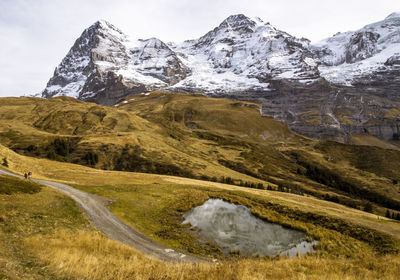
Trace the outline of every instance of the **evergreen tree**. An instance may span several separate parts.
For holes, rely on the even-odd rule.
[[[371,202],[367,202],[365,206],[364,207],[364,211],[372,213],[373,211],[373,206]]]

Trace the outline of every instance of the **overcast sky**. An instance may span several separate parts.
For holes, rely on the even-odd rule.
[[[246,0],[118,0],[0,0],[0,96],[17,96],[37,93],[44,89],[55,68],[61,61],[75,41],[85,29],[99,19],[107,20],[134,38],[143,38],[156,37],[166,42],[198,38],[218,25],[229,15],[242,13],[250,17],[257,16],[276,27],[298,37],[306,37],[314,42],[330,36],[339,31],[357,30],[367,24],[382,20],[391,13],[400,11],[400,0]]]

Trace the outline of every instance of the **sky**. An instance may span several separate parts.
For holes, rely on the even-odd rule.
[[[0,0],[0,97],[41,93],[54,70],[84,30],[98,20],[105,19],[133,38],[140,39],[155,37],[165,42],[177,42],[200,37],[217,26],[230,15],[242,13],[250,17],[259,17],[266,22],[270,22],[275,27],[297,37],[303,37],[316,41],[329,37],[338,32],[356,30],[370,23],[382,20],[392,12],[400,12],[400,0],[394,0],[277,0],[170,0],[38,0]]]

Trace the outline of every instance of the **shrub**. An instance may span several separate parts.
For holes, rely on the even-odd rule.
[[[69,145],[68,141],[65,140],[61,138],[56,138],[52,143],[51,145],[54,147],[55,153],[56,153],[61,156],[67,156],[69,153]]]
[[[84,157],[84,159],[88,164],[93,166],[97,164],[98,162],[98,156],[95,152],[89,151]]]
[[[55,160],[57,156],[55,152],[52,150],[50,150],[47,154],[47,158],[52,159],[50,160]]]
[[[37,147],[33,145],[29,145],[26,149],[28,152],[32,152],[37,150]]]
[[[188,169],[184,169],[179,166],[169,163],[160,162],[153,159],[154,157],[150,158],[145,156],[143,150],[138,146],[134,146],[126,145],[121,152],[119,157],[116,160],[115,166],[115,170],[128,171],[135,172],[152,173],[185,177],[190,178],[199,178]]]
[[[372,213],[373,211],[373,207],[372,203],[368,202],[367,202],[364,207],[364,211]]]

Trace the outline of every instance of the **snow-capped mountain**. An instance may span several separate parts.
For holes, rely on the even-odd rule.
[[[142,91],[158,88],[163,88],[176,83],[186,77],[187,69],[172,50],[161,41],[155,38],[144,40],[133,40],[113,25],[105,21],[98,21],[83,32],[67,55],[56,69],[53,76],[49,81],[46,88],[42,93],[42,97],[52,97],[64,95],[70,96],[84,100],[93,100],[103,104],[110,105],[114,103],[120,98],[135,90]]]
[[[99,21],[84,31],[54,73],[42,95],[48,97],[67,95],[86,100],[90,100],[111,91],[114,95],[113,102],[128,92],[160,88],[173,90],[196,91],[208,93],[249,91],[250,90],[264,91],[269,90],[269,80],[274,79],[291,79],[304,83],[310,83],[319,78],[317,64],[312,57],[308,40],[296,38],[258,19],[250,19],[243,15],[235,15],[229,17],[213,30],[196,40],[192,40],[179,44],[172,43],[168,45],[155,38],[144,40],[133,40],[111,24],[105,21]],[[102,97],[100,103],[111,104]]]
[[[285,79],[310,85],[322,77],[335,84],[348,85],[359,83],[366,77],[371,82],[371,74],[384,71],[397,70],[400,53],[400,14],[395,12],[382,21],[368,25],[360,30],[337,34],[312,46],[306,38],[299,39],[279,30],[257,18],[251,19],[241,14],[228,17],[217,27],[198,39],[186,41],[180,44],[170,43],[168,45],[155,38],[144,40],[133,40],[106,21],[99,21],[84,31],[54,73],[42,95],[46,97],[67,95],[86,100],[95,98],[100,92],[109,97],[102,101],[108,104],[114,102],[124,95],[130,92],[163,88],[173,90],[193,91],[216,94],[249,91],[271,91],[270,81]]]
[[[367,25],[359,30],[342,33],[339,33],[314,45],[314,51],[320,64],[319,69],[323,77],[329,81],[336,84],[341,84],[350,86],[359,83],[370,83],[374,81],[373,73],[378,72],[396,70],[400,68],[399,60],[400,52],[400,13],[393,13],[382,21]]]
[[[290,78],[305,83],[310,83],[318,77],[317,64],[313,59],[309,50],[309,41],[305,39],[298,39],[265,23],[259,18],[251,19],[243,15],[235,15],[227,18],[220,25],[197,40],[188,41],[174,47],[180,58],[191,70],[192,74],[172,87],[177,88],[191,88],[214,92],[236,92],[250,90],[269,90],[269,83],[270,79]]]
[[[114,104],[129,94],[159,89],[173,91],[204,93],[208,95],[255,100],[262,103],[262,113],[286,122],[295,131],[314,137],[344,140],[348,134],[365,133],[386,139],[397,138],[400,133],[400,99],[398,90],[400,86],[400,13],[393,13],[382,21],[365,26],[359,30],[340,33],[315,44],[304,38],[296,38],[257,18],[249,18],[241,14],[228,17],[218,26],[200,38],[179,43],[165,43],[155,38],[144,40],[130,38],[107,21],[98,21],[83,32],[56,70],[42,93],[43,97],[66,95],[105,105]]]

